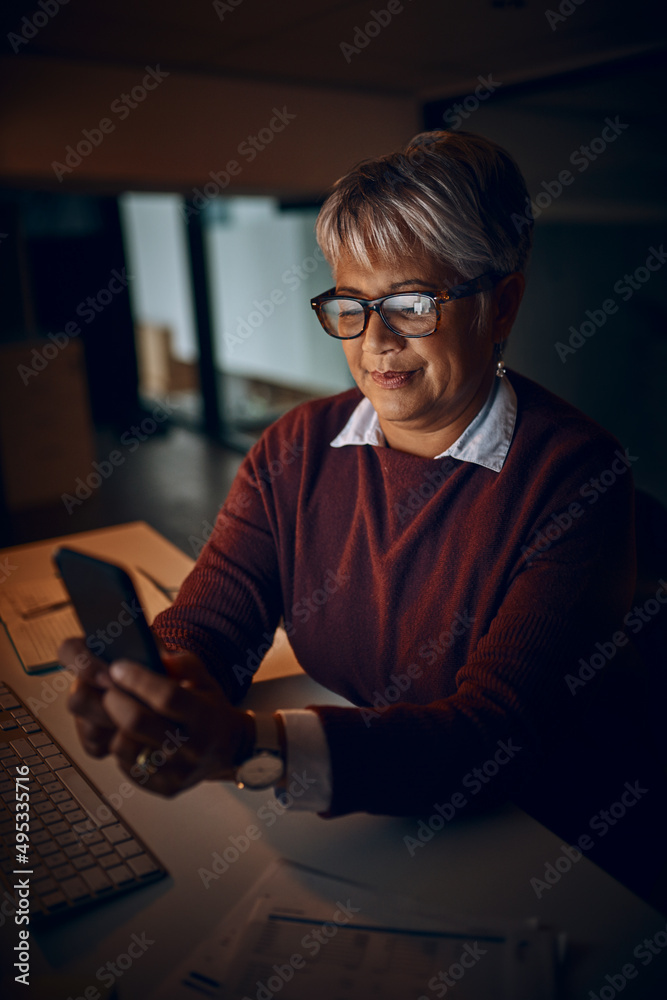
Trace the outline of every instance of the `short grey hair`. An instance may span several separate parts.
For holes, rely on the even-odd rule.
[[[465,281],[492,270],[503,275],[526,271],[531,251],[533,225],[527,188],[520,169],[508,152],[490,139],[470,132],[437,130],[418,134],[401,151],[361,162],[335,183],[319,214],[316,225],[317,240],[334,273],[342,251],[364,266],[371,266],[371,258],[392,262],[408,255],[423,254],[458,272]],[[477,328],[484,324],[492,292],[478,294]]]

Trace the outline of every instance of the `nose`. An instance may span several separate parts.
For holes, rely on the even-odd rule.
[[[371,354],[379,354],[391,351],[399,351],[403,349],[406,343],[405,339],[391,330],[384,321],[378,311],[372,309],[367,328],[362,336],[364,351]]]

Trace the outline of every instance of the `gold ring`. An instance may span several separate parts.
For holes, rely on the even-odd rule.
[[[150,755],[152,751],[150,747],[146,746],[140,750],[135,759],[135,763],[138,767],[142,768],[146,768]]]

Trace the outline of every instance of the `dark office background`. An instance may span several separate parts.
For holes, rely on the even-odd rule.
[[[235,156],[243,168],[220,195],[274,197],[278,212],[314,212],[330,183],[359,158],[389,151],[423,128],[461,127],[490,136],[510,150],[524,171],[536,211],[535,247],[526,296],[508,353],[508,363],[570,401],[610,429],[637,459],[632,467],[638,487],[667,504],[665,373],[667,368],[665,271],[657,270],[628,295],[617,290],[667,241],[663,5],[648,2],[563,4],[475,2],[457,4],[426,0],[406,4],[382,29],[364,32],[375,8],[363,3],[272,4],[269,0],[247,0],[220,17],[211,3],[91,2],[64,6],[35,29],[35,5],[10,3],[3,12],[0,119],[4,137],[0,151],[0,343],[4,349],[34,343],[72,319],[72,309],[127,264],[127,245],[119,199],[127,192],[170,192],[187,200]],[[31,385],[9,387],[3,412],[4,545],[140,518],[147,519],[190,554],[225,495],[245,448],[279,412],[323,388],[300,378],[227,371],[215,359],[211,287],[218,281],[205,240],[212,203],[183,226],[197,350],[190,396],[84,503],[67,513],[57,487],[51,500],[34,504],[13,500],[8,477],[22,474],[9,450],[22,433],[40,436],[44,415],[30,429]],[[82,369],[89,403],[92,455],[82,450],[81,477],[108,455],[122,431],[151,413],[154,401],[140,391],[132,299],[120,294],[82,332]],[[239,138],[259,131],[276,108],[293,108],[296,118],[252,163],[238,156]],[[60,182],[52,165],[107,113],[116,128]],[[125,121],[108,110],[113,100],[158,64],[169,75]],[[571,354],[558,349],[611,298],[619,308]],[[240,392],[263,404],[252,419],[230,419],[229,400]],[[608,119],[619,124],[613,141],[599,141]],[[555,195],[559,173],[568,168],[574,180]],[[582,169],[581,147],[597,150]],[[40,461],[36,444],[25,461]],[[315,320],[307,336],[322,337]],[[6,367],[3,386],[16,377]]]

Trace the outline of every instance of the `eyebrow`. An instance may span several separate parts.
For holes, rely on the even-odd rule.
[[[414,277],[416,278],[405,279],[399,282],[395,282],[389,285],[390,292],[396,290],[408,285],[421,285],[422,287],[437,290],[438,286],[433,283],[424,281],[423,278]],[[361,291],[350,286],[342,286],[342,288],[337,290],[337,294],[344,292],[362,298],[367,298]]]

